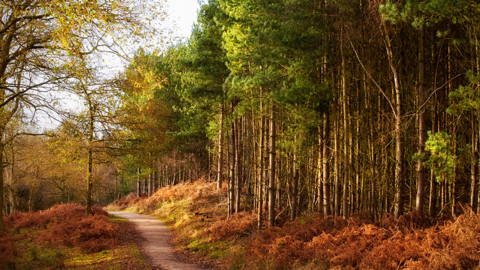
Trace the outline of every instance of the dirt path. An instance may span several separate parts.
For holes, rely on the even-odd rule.
[[[176,257],[172,247],[169,243],[171,239],[171,234],[164,222],[153,217],[129,212],[108,211],[109,214],[126,219],[133,224],[138,232],[144,240],[142,242],[142,252],[144,256],[148,257],[154,267],[159,267],[166,270],[198,270],[205,269],[193,264],[183,262]]]

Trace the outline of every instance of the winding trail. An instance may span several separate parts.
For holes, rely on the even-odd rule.
[[[141,245],[144,253],[143,255],[148,257],[151,261],[154,267],[159,267],[166,270],[199,270],[204,269],[199,266],[193,264],[181,262],[175,255],[172,246],[168,243],[171,239],[171,234],[164,222],[156,218],[149,216],[128,212],[112,211],[108,211],[109,214],[126,219],[129,222],[133,224],[143,240]]]

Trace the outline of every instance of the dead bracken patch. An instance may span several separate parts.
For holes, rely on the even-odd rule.
[[[15,256],[17,255],[17,251],[13,243],[13,241],[12,237],[4,234],[0,234],[0,269],[3,269],[10,266],[14,264],[15,260]]]
[[[48,242],[54,245],[63,245],[68,247],[79,246],[87,253],[97,252],[116,245],[116,239],[118,231],[118,226],[108,221],[108,213],[99,207],[92,207],[92,211],[93,215],[85,217],[85,207],[75,204],[63,204],[56,205],[45,211],[23,213],[19,212],[5,217],[4,219],[8,228],[16,230],[28,228],[49,228],[42,232],[39,239],[44,242]]]
[[[197,199],[217,193],[215,183],[208,183],[201,179],[192,183],[181,183],[177,185],[164,187],[158,190],[150,197],[147,197],[144,193],[140,198],[134,193],[129,194],[124,198],[113,203],[113,206],[119,207],[117,209],[123,210],[129,207],[136,207],[148,210],[154,210],[157,205],[165,201],[168,201],[184,199]]]
[[[315,260],[328,261],[328,265],[359,269],[473,269],[479,266],[480,234],[480,216],[469,210],[465,213],[449,221],[444,219],[432,220],[416,217],[414,213],[404,216],[394,223],[389,216],[376,223],[370,221],[352,218],[348,220],[338,217],[300,219],[286,224],[283,228],[276,227],[268,229],[253,237],[246,246],[246,265],[255,268],[259,262],[264,261],[272,262],[272,269],[282,269],[302,265]]]
[[[224,240],[231,240],[235,237],[245,236],[249,234],[253,233],[256,223],[256,214],[249,212],[241,212],[233,214],[229,219],[224,220],[220,220],[216,222],[212,225],[210,229],[206,230],[206,233],[212,236],[212,239],[217,241]]]

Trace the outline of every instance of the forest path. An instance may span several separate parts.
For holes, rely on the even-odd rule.
[[[182,262],[175,254],[170,242],[171,238],[171,234],[164,222],[154,217],[128,212],[112,211],[108,211],[109,214],[126,219],[135,226],[135,228],[143,240],[140,242],[142,254],[148,258],[154,267],[160,267],[160,269],[171,270],[200,270],[205,268],[193,264]]]

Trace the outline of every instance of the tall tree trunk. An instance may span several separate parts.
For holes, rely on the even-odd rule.
[[[344,133],[344,159],[343,192],[342,202],[343,208],[343,217],[346,218],[348,217],[348,208],[347,199],[348,193],[347,188],[349,181],[349,156],[348,133],[348,100],[346,82],[346,67],[344,51],[343,38],[343,22],[342,20],[340,39],[340,50],[342,62],[342,93],[343,99],[342,101]]]
[[[241,157],[240,153],[241,151],[240,142],[240,138],[241,128],[239,128],[239,120],[235,119],[234,123],[235,131],[235,162],[234,160],[235,168],[235,213],[239,213],[240,211],[240,206],[241,184],[242,186],[241,179],[241,168],[240,163]]]
[[[478,152],[478,146],[477,139],[475,115],[472,115],[472,143],[473,161],[471,165],[471,187],[470,202],[472,209],[476,210],[476,203],[475,196],[476,192],[477,180],[478,169],[477,164],[476,164],[479,157]]]
[[[231,148],[230,155],[231,155],[230,162],[231,162],[230,167],[230,176],[229,183],[230,181],[229,190],[229,199],[230,197],[229,206],[229,216],[231,216],[234,212],[234,202],[235,180],[235,174],[236,158],[235,135],[235,121],[234,121],[231,126],[231,132],[230,137],[231,143],[230,150]],[[232,102],[232,117],[235,107],[234,102]]]
[[[294,221],[297,216],[298,200],[298,182],[299,174],[297,164],[298,160],[297,159],[297,135],[295,135],[294,140],[294,149],[292,167],[292,191],[291,208],[290,217],[291,221]]]
[[[317,211],[322,213],[323,209],[323,174],[322,170],[323,164],[323,149],[324,139],[321,125],[319,125],[318,128],[319,139],[318,150],[317,168],[316,171],[318,180],[317,185],[318,198],[317,205]]]
[[[436,209],[436,205],[437,185],[435,175],[433,170],[431,170],[430,177],[430,184],[429,213],[429,217],[432,218],[435,216]],[[432,134],[435,134],[437,130],[437,96],[435,93],[434,100],[433,120],[432,129]]]
[[[419,130],[418,153],[421,157],[424,153],[426,138],[425,110],[424,104],[425,102],[425,45],[424,47],[425,39],[425,29],[426,28],[422,27],[420,35],[419,50],[419,84],[418,97],[420,109],[419,110]],[[420,157],[418,160],[417,173],[417,184],[416,207],[416,212],[422,215],[423,213],[424,197],[425,175],[425,170],[422,159]]]
[[[94,125],[94,109],[91,105],[90,107],[89,128],[88,133],[89,131],[88,138],[88,149],[87,172],[87,182],[86,205],[86,216],[90,215],[91,214],[92,198],[93,178],[92,180],[93,174],[92,176],[93,170],[93,147]]]
[[[329,113],[324,113],[324,118],[325,120],[323,128],[323,140],[324,138],[323,149],[323,190],[324,194],[323,198],[324,200],[323,204],[324,210],[324,215],[330,215],[330,187],[329,183],[330,171],[329,157],[330,153],[329,149],[330,135],[330,126],[329,120],[330,116]]]
[[[152,178],[153,178],[152,172],[150,172],[148,176],[148,197],[151,197],[153,192],[153,182]]]
[[[250,161],[251,159],[250,153],[251,151],[251,137],[250,124],[251,118],[250,113],[247,113],[246,116],[245,130],[246,132],[246,152],[245,156],[246,158],[245,179],[247,186],[247,191],[246,206],[249,207],[251,206],[252,188],[251,177],[251,173],[253,165]]]
[[[258,212],[257,229],[260,230],[262,226],[263,220],[263,190],[264,172],[264,168],[265,164],[264,163],[265,141],[265,135],[264,137],[265,129],[265,118],[263,115],[260,119],[261,123],[260,132],[259,130],[260,140],[260,145],[259,166],[259,174],[258,197]],[[263,114],[263,107],[261,102],[260,107],[261,114]]]
[[[6,229],[3,217],[4,215],[3,211],[4,209],[4,168],[3,163],[4,165],[3,158],[4,146],[3,139],[0,138],[0,189],[0,233],[6,232]],[[5,133],[4,132],[2,127],[1,134]]]
[[[336,216],[340,216],[340,198],[339,194],[340,190],[339,185],[339,156],[338,152],[339,130],[338,107],[338,93],[336,98],[335,96],[334,109],[334,215]]]
[[[276,151],[275,144],[276,136],[274,116],[275,112],[275,107],[276,106],[272,105],[270,116],[270,147],[269,151],[270,155],[269,165],[270,169],[269,182],[269,200],[268,204],[269,208],[268,219],[268,227],[274,226],[275,216],[275,165]]]
[[[477,126],[478,130],[477,139],[476,144],[477,142],[477,148],[479,151],[480,152],[480,112],[480,105],[479,108],[477,110]],[[477,213],[480,213],[480,187],[478,188],[477,201]],[[477,155],[477,158],[474,166],[476,166],[480,167],[480,157],[479,159]],[[480,62],[477,56],[477,63],[478,63]],[[477,64],[477,68],[478,68],[478,64]],[[478,168],[477,171],[479,170]]]
[[[395,173],[395,203],[394,216],[397,220],[403,213],[403,186],[404,182],[403,161],[402,125],[402,97],[400,80],[399,75],[395,66],[392,47],[390,38],[389,38],[385,23],[386,22],[382,21],[384,29],[385,45],[387,53],[389,65],[392,73],[394,82],[395,104],[395,131],[396,151],[395,158],[396,162]]]
[[[153,175],[153,190],[154,192],[159,189],[158,174],[157,168],[155,163],[154,162]]]
[[[91,214],[92,199],[92,189],[93,185],[92,178],[93,165],[92,152],[93,152],[91,148],[89,148],[88,151],[87,173],[87,183],[86,202],[86,216],[87,216]]]
[[[357,114],[356,127],[356,131],[355,138],[356,136],[355,145],[355,157],[356,161],[355,168],[355,200],[354,211],[359,212],[360,212],[361,193],[360,186],[360,179],[361,163],[359,159],[360,159],[360,127],[361,103],[360,92],[360,84],[357,88]],[[366,87],[363,88],[366,90]]]
[[[139,166],[137,169],[137,197],[141,197],[141,192],[140,177],[141,170]]]

